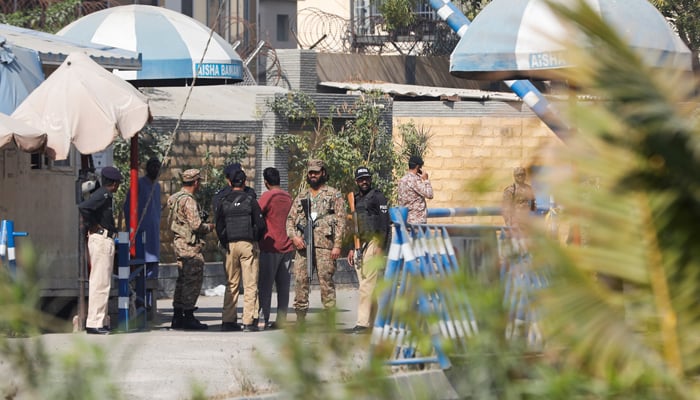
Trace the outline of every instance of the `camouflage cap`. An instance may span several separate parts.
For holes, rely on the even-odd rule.
[[[322,160],[314,159],[313,159],[308,162],[307,167],[307,171],[320,171],[324,168],[324,164]]]
[[[521,167],[516,167],[515,169],[514,167],[513,174],[515,176],[522,175],[526,175],[526,171],[525,168]]]
[[[182,173],[182,182],[185,183],[193,182],[199,179],[200,179],[200,170],[198,169],[188,169]]]

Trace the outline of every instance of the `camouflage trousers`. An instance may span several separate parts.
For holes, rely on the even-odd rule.
[[[319,278],[322,305],[325,309],[335,307],[336,303],[336,293],[333,278],[336,268],[335,261],[331,259],[331,249],[315,249],[315,270]],[[294,264],[295,284],[295,290],[294,307],[295,311],[299,311],[306,312],[309,308],[309,298],[310,286],[307,265],[306,249],[296,252]]]
[[[176,281],[176,285],[173,298],[173,308],[181,308],[186,311],[194,309],[198,298],[200,294],[203,282],[203,276],[204,258],[200,253],[195,256],[188,258],[178,258],[178,276]]]

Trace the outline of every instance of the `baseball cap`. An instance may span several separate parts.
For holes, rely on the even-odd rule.
[[[363,177],[371,177],[371,174],[367,167],[360,167],[356,169],[355,174],[355,178],[356,180]]]
[[[102,169],[101,173],[102,177],[109,179],[116,182],[121,182],[122,180],[122,176],[120,172],[117,168],[111,166],[107,166]]]
[[[236,162],[228,165],[224,168],[223,172],[225,177],[230,178],[231,178],[233,173],[237,171],[242,170],[242,166],[240,163]]]
[[[200,170],[198,169],[188,169],[182,173],[182,182],[185,183],[193,182],[199,179],[200,179]]]
[[[308,161],[307,167],[307,171],[320,171],[324,168],[324,164],[322,160],[315,159]]]

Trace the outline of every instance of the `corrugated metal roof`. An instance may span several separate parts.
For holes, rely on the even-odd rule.
[[[259,105],[255,103],[259,96],[273,96],[277,93],[287,93],[286,89],[268,86],[206,85],[193,87],[188,103],[183,115],[183,120],[242,121],[252,121],[261,119]],[[152,115],[156,118],[177,119],[181,113],[191,87],[155,87],[153,88],[141,88],[142,92],[148,97]]]
[[[320,82],[319,85],[333,88],[366,92],[379,90],[384,93],[409,97],[428,97],[446,99],[458,99],[513,101],[522,101],[515,93],[498,92],[473,89],[464,89],[400,84],[392,83],[376,83],[354,82]]]
[[[4,36],[10,43],[17,46],[35,50],[39,53],[42,64],[56,66],[60,65],[71,52],[84,52],[100,65],[108,69],[137,70],[141,69],[141,54],[139,53],[114,47],[95,44],[86,45],[53,34],[0,23],[0,36]]]

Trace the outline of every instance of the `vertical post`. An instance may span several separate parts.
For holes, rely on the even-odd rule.
[[[129,216],[130,224],[129,228],[130,256],[135,258],[136,254],[135,237],[137,233],[137,229],[139,224],[138,203],[138,168],[139,164],[138,149],[138,135],[134,135],[131,139],[130,148],[130,193]]]
[[[3,219],[0,225],[0,261],[4,262],[6,261],[7,245],[7,236],[6,225],[4,220]]]
[[[119,323],[119,327],[125,332],[129,332],[129,282],[130,274],[129,239],[129,232],[119,232],[117,240],[118,272],[118,277],[119,281],[118,288],[118,307],[119,311],[118,315]]]
[[[11,277],[16,279],[16,263],[15,236],[27,236],[27,232],[14,232],[14,222],[11,220],[3,220],[0,230],[0,255],[7,253],[7,266]]]

